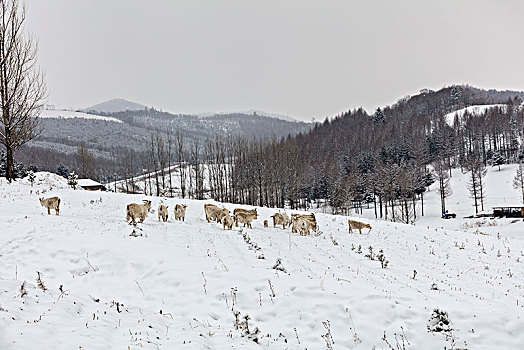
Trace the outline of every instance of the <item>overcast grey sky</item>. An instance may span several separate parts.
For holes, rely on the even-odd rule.
[[[110,99],[120,97],[175,113],[190,113],[257,109],[289,115],[303,120],[321,119],[358,106],[371,110],[394,102],[407,94],[413,94],[424,88],[436,89],[455,83],[465,83],[486,88],[524,90],[524,1],[361,1],[211,0],[207,1],[61,0],[27,0],[28,11],[27,28],[39,41],[39,63],[46,72],[50,103],[60,107],[84,107]]]

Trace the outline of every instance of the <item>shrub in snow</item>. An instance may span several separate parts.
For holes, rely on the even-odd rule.
[[[243,316],[242,316],[240,312],[237,311],[233,312],[233,313],[235,317],[235,323],[234,325],[235,329],[241,330],[242,332],[242,337],[246,337],[256,343],[259,343],[259,335],[260,331],[257,326],[252,330],[249,329],[249,320],[251,319],[249,315],[247,314]]]
[[[282,271],[283,272],[287,272],[285,268],[283,266],[280,258],[279,257],[276,261],[275,265],[272,268],[276,270]]]
[[[20,296],[23,297],[27,296],[28,294],[28,293],[25,287],[26,287],[26,281],[24,281],[21,286],[20,289]]]
[[[376,260],[380,261],[381,265],[382,268],[386,268],[389,262],[385,257],[382,249],[380,250],[378,255],[373,251],[373,247],[369,245],[368,251],[369,249],[369,253],[364,256],[371,260]],[[361,248],[359,245],[359,251],[356,252],[361,253]],[[415,276],[416,272],[415,270],[414,276],[413,279]]]
[[[321,337],[325,340],[326,344],[326,348],[329,350],[332,350],[333,348],[334,343],[335,343],[333,338],[331,334],[330,325],[330,321],[328,320],[324,321],[322,323],[327,332],[326,334],[321,335]]]
[[[373,247],[371,246],[369,246],[368,251],[369,249],[369,254],[366,254],[365,257],[369,258],[371,260],[375,260],[375,255],[373,251]]]
[[[47,288],[44,284],[41,278],[41,274],[38,270],[37,272],[38,276],[37,279],[37,283],[38,287],[42,289],[44,291],[48,290],[47,289]]]
[[[386,268],[389,262],[385,257],[383,253],[383,252],[382,248],[379,252],[378,256],[377,254],[377,259],[380,261],[381,265],[382,268]]]
[[[433,310],[431,317],[427,326],[429,331],[434,332],[439,332],[443,333],[452,331],[451,325],[452,323],[449,318],[449,316],[447,312],[437,308]]]
[[[245,242],[248,246],[248,249],[257,252],[257,251],[261,251],[261,248],[254,242],[251,239],[247,233],[241,230],[242,235]]]

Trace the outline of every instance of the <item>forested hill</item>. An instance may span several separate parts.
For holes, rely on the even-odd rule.
[[[207,139],[214,139],[216,135],[224,137],[241,136],[248,139],[257,138],[277,138],[309,131],[313,124],[296,121],[289,121],[265,116],[257,113],[245,114],[241,113],[219,114],[204,117],[192,115],[173,114],[150,108],[107,113],[99,112],[82,113],[71,111],[43,111],[40,121],[43,130],[39,137],[29,143],[16,154],[17,159],[23,163],[36,165],[40,170],[56,171],[60,163],[70,170],[80,172],[81,176],[102,179],[121,171],[121,157],[131,151],[139,154],[150,148],[151,137],[158,134],[157,140],[167,141],[170,136],[173,141],[177,133],[181,135],[187,147],[197,141],[202,147]],[[89,172],[82,171],[78,165],[78,148],[81,144],[95,159],[90,163],[96,163]]]
[[[241,135],[249,138],[280,137],[308,131],[312,124],[296,121],[288,121],[255,113],[250,114],[242,113],[236,113],[214,114],[204,117],[192,115],[178,114],[173,114],[153,109],[142,109],[144,110],[130,111],[130,110],[112,113],[106,115],[116,118],[130,125],[150,130],[170,130],[174,132],[178,131],[189,139],[198,139],[203,142],[206,138],[214,137],[217,134],[224,136]]]
[[[378,109],[371,115],[361,109],[346,112],[315,126],[310,133],[297,136],[294,140],[302,146],[304,154],[315,164],[328,162],[332,159],[343,163],[342,170],[347,171],[351,168],[366,172],[374,168],[375,163],[394,163],[399,165],[416,161],[426,164],[440,157],[443,152],[447,154],[455,153],[454,162],[463,161],[467,153],[479,147],[484,164],[488,161],[492,152],[501,150],[507,158],[516,159],[519,146],[516,142],[523,136],[524,114],[520,106],[524,97],[524,92],[508,91],[483,90],[467,86],[455,86],[444,88],[438,91],[422,90],[420,94],[403,98],[393,105]],[[446,124],[446,115],[473,105],[497,105],[504,105],[498,108],[487,108],[476,114],[466,113],[455,123]]]
[[[426,89],[421,90],[419,94],[412,96],[406,96],[400,99],[394,105],[385,107],[383,111],[392,116],[400,114],[406,117],[410,117],[418,115],[435,115],[439,113],[447,114],[461,108],[476,105],[481,105],[504,104],[510,99],[524,100],[524,91],[498,91],[493,89],[485,90],[466,85],[460,86],[455,85],[443,88],[437,91]]]
[[[378,207],[376,215],[382,215],[389,205],[390,214],[402,202],[406,222],[411,220],[428,184],[440,178],[445,187],[445,177],[450,168],[459,167],[466,171],[471,170],[474,177],[475,186],[482,185],[483,167],[504,162],[515,162],[524,157],[524,112],[521,107],[523,92],[483,90],[466,86],[452,86],[436,91],[423,90],[419,95],[402,98],[396,103],[369,114],[362,109],[348,111],[315,126],[311,131],[265,147],[265,151],[251,152],[245,159],[257,159],[244,165],[239,158],[238,167],[252,167],[248,172],[236,174],[245,185],[244,195],[232,199],[262,205],[275,203],[282,204],[284,198],[294,206],[306,206],[309,201],[323,200],[336,210],[345,210],[350,207],[372,203]],[[260,174],[261,181],[251,180],[249,173]],[[476,114],[470,111],[472,105],[484,105],[485,109],[478,106]],[[283,166],[278,160],[283,158],[291,160]],[[277,192],[279,187],[285,188],[284,193]],[[262,187],[270,183],[268,192]],[[460,111],[457,115],[449,112]]]

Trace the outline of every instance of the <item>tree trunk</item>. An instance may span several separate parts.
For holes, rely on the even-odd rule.
[[[7,158],[6,169],[6,179],[10,182],[15,179],[14,174],[14,168],[13,151],[11,147],[7,147],[6,154]]]
[[[421,216],[424,216],[424,203],[423,199],[424,197],[423,193],[421,193]]]

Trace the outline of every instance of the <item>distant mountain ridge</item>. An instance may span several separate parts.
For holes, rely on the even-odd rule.
[[[114,99],[110,100],[79,110],[85,112],[92,112],[113,113],[125,111],[134,111],[143,110],[147,108],[147,106],[134,102],[119,98]]]
[[[119,98],[115,98],[92,106],[81,109],[78,110],[82,112],[109,114],[130,111],[142,111],[149,107],[142,104]],[[188,113],[184,115],[189,115],[204,118],[228,115],[248,115],[261,116],[270,118],[279,119],[290,122],[297,122],[300,121],[287,115],[272,113],[254,109],[246,111],[218,112],[200,113]],[[170,113],[174,115],[178,113]]]
[[[200,113],[196,115],[203,118],[222,116],[227,115],[248,115],[259,116],[282,120],[290,122],[304,122],[309,123],[306,121],[301,121],[290,116],[276,113],[272,113],[259,110],[254,110],[242,111],[224,112]]]

